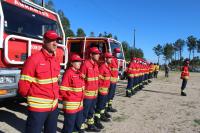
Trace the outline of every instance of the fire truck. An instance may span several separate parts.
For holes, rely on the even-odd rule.
[[[55,30],[61,37],[62,35],[63,40],[59,42],[57,52],[57,57],[61,63],[61,66],[65,67],[67,62],[68,56],[67,58],[66,41],[65,36],[61,22],[59,17],[56,13],[46,9],[43,2],[41,6],[28,0],[0,0],[0,101],[6,98],[15,97],[17,94],[17,89],[20,72],[24,62],[27,58],[29,56],[40,50],[42,48],[43,38],[43,34],[48,30]]]
[[[126,63],[123,50],[122,44],[118,41],[114,39],[110,38],[100,37],[69,37],[71,38],[67,38],[66,44],[67,42],[67,48],[69,52],[68,56],[69,56],[74,53],[76,53],[80,55],[83,59],[87,59],[89,57],[88,50],[91,47],[98,47],[99,49],[102,53],[109,52],[113,53],[114,49],[116,48],[120,48],[121,50],[121,52],[117,58],[118,58],[118,62],[119,66],[118,65],[119,71],[119,78],[123,79],[124,77],[124,72],[126,67]],[[103,61],[103,57],[101,54],[100,58],[100,62]]]
[[[84,37],[68,38],[66,39],[62,25],[59,17],[56,13],[49,10],[45,8],[43,1],[41,5],[36,4],[29,0],[0,0],[0,101],[4,100],[7,98],[15,97],[17,94],[18,83],[20,76],[20,72],[23,66],[24,61],[31,55],[37,52],[42,48],[43,38],[43,34],[48,30],[54,30],[64,39],[58,43],[58,48],[56,52],[57,57],[61,63],[62,73],[67,66],[68,58],[71,54],[76,52],[81,55],[81,57],[85,59],[88,58],[88,48],[95,46],[99,48],[103,53],[108,52],[113,52],[114,48],[118,47],[122,51],[118,58],[119,63],[120,77],[123,75],[125,68],[126,63],[124,57],[123,50],[122,46],[120,42],[110,38]],[[103,57],[101,57],[101,61],[103,61]]]

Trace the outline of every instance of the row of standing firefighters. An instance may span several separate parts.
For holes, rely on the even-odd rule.
[[[159,69],[160,69],[158,64],[149,63],[145,60],[140,58],[132,58],[131,62],[130,62],[126,72],[128,77],[128,83],[126,91],[126,96],[129,97],[130,97],[136,93],[137,91],[142,89],[143,87],[144,89],[144,85],[148,85],[146,84],[151,83],[151,80],[154,76],[156,79],[159,71]]]
[[[60,64],[56,58],[57,41],[61,39],[56,33],[55,31],[47,31],[44,35],[44,43],[42,49],[27,59],[21,72],[21,76],[19,82],[19,88],[18,90],[19,94],[27,99],[28,107],[28,114],[25,132],[28,133],[40,133],[43,129],[45,133],[56,133],[57,127],[57,120],[59,112],[58,109],[58,101],[60,100],[63,102],[64,124],[62,131],[63,133],[80,132],[89,131],[100,132],[104,127],[100,121],[109,122],[111,117],[111,115],[107,112],[116,112],[117,110],[112,107],[113,98],[115,94],[116,86],[118,79],[118,63],[117,56],[120,52],[120,48],[115,48],[113,53],[104,53],[105,62],[99,65],[98,63],[101,52],[97,47],[90,47],[89,52],[90,57],[83,62],[83,61],[78,54],[71,55],[69,61],[70,67],[65,72],[63,76],[61,85],[58,84],[58,80],[60,72]]]
[[[43,48],[37,53],[31,56],[27,59],[21,72],[21,76],[19,82],[19,87],[18,91],[21,96],[27,98],[28,108],[28,116],[26,124],[26,133],[41,133],[43,128],[44,133],[56,133],[57,127],[57,120],[59,112],[58,109],[58,100],[63,101],[64,123],[62,131],[64,133],[68,133],[77,132],[82,133],[85,131],[100,132],[104,127],[100,121],[109,122],[112,116],[107,112],[114,112],[118,111],[111,106],[115,95],[116,85],[118,81],[118,63],[117,56],[120,52],[120,48],[115,48],[113,53],[105,53],[103,54],[105,61],[99,65],[98,63],[101,52],[97,47],[90,48],[90,58],[85,60],[84,62],[78,54],[73,54],[70,58],[70,67],[65,72],[63,76],[61,86],[59,86],[58,81],[60,70],[60,64],[56,58],[57,40],[62,39],[53,31],[47,31],[44,35],[44,41]],[[127,97],[130,97],[138,91],[142,89],[144,85],[150,83],[154,74],[156,76],[159,70],[159,66],[145,61],[139,58],[133,58],[129,65],[127,70],[128,78],[128,83],[126,91]],[[188,74],[182,76],[188,77]],[[184,71],[187,71],[185,67]]]

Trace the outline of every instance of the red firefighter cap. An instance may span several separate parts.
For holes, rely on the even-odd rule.
[[[187,64],[191,63],[190,62],[188,58],[187,58],[183,61]]]
[[[52,30],[48,30],[44,35],[43,37],[46,39],[53,40],[62,40],[62,39],[56,32]]]
[[[78,61],[83,61],[83,59],[77,54],[73,54],[72,56],[71,54],[70,60],[71,62]]]
[[[138,60],[136,59],[138,58],[134,57],[130,60],[134,61],[132,60]]]
[[[96,54],[100,54],[101,52],[97,47],[94,47],[90,48],[89,52],[92,53]]]
[[[107,53],[104,54],[104,57],[107,58],[113,58],[112,53],[107,52]]]
[[[120,48],[115,48],[114,51],[116,53],[120,53],[121,52]]]

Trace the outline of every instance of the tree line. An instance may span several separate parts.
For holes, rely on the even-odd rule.
[[[71,25],[69,20],[65,15],[63,11],[59,9],[60,10],[56,10],[54,4],[52,0],[48,0],[47,2],[46,0],[45,7],[48,9],[52,11],[57,12],[60,17],[61,21],[66,37],[85,37],[87,36],[83,28],[79,27],[75,33],[71,28]],[[144,56],[143,50],[135,48],[136,49],[131,48],[129,44],[126,41],[122,41],[122,45],[124,52],[125,57],[128,62],[134,55],[134,57],[138,57],[143,58]],[[91,37],[100,37],[115,38],[113,39],[118,40],[118,38],[117,36],[105,31],[96,35],[95,34],[92,30],[88,36]],[[41,0],[31,0],[35,3],[41,5]]]
[[[192,35],[190,36],[188,36],[186,40],[182,39],[178,39],[173,43],[167,43],[163,45],[159,44],[158,44],[154,47],[153,48],[154,53],[155,53],[158,58],[158,63],[159,63],[161,55],[164,57],[165,63],[169,62],[167,63],[174,65],[179,65],[183,63],[184,58],[182,54],[185,47],[186,47],[188,52],[188,56],[185,58],[189,58],[190,59],[192,64],[195,65],[200,65],[200,61],[199,56],[195,55],[195,53],[200,53],[200,39],[197,38]]]

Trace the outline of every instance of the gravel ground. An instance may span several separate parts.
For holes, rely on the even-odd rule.
[[[181,82],[180,77],[180,73],[176,72],[170,73],[170,78],[164,78],[164,73],[160,71],[158,79],[153,79],[153,82],[145,87],[142,91],[138,92],[137,94],[130,98],[125,97],[126,81],[120,81],[118,85],[116,96],[114,102],[114,107],[119,111],[112,114],[112,122],[108,123],[102,123],[105,125],[105,129],[102,130],[102,133],[200,133],[200,73],[191,73],[191,77],[188,83],[187,88],[187,97],[180,96],[180,88]],[[26,103],[16,103],[11,102],[2,104],[1,102],[0,113],[0,133],[19,133],[24,132],[27,114],[26,107]],[[61,111],[58,120],[58,133],[61,131],[63,123],[63,115]],[[61,108],[61,105],[58,107]]]

